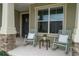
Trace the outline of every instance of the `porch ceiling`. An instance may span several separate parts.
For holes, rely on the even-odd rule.
[[[29,10],[29,6],[32,4],[35,4],[33,3],[15,3],[15,10],[22,12],[23,11],[28,11]]]

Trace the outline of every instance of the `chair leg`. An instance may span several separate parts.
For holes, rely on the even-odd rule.
[[[44,46],[44,41],[40,41],[42,42],[42,46]]]
[[[65,53],[68,54],[68,46],[66,44]]]
[[[35,41],[33,41],[33,45],[35,48],[36,44]]]
[[[56,50],[58,47],[56,44],[53,44],[53,50]]]
[[[73,50],[72,46],[69,50],[70,52],[70,56],[73,56]]]
[[[30,43],[27,41],[25,41],[24,46],[28,45]]]
[[[46,40],[46,50],[48,50],[48,42]]]

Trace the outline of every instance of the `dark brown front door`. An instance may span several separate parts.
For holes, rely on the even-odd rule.
[[[23,14],[22,17],[22,37],[26,37],[24,36],[27,35],[29,31],[29,14]]]

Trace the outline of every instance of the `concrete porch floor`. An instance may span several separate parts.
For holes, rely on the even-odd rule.
[[[64,50],[59,49],[55,50],[52,50],[50,47],[47,51],[45,47],[42,47],[40,50],[38,45],[35,47],[34,47],[31,45],[24,45],[23,39],[21,38],[17,38],[16,44],[17,46],[18,47],[8,52],[10,55],[15,56],[69,56],[69,53],[68,55],[66,54],[65,54]]]

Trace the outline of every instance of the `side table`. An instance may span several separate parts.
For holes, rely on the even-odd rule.
[[[46,44],[46,50],[48,50],[48,46],[50,49],[50,40],[49,39],[43,40],[45,39],[40,39],[39,42],[39,47],[40,49],[42,45],[43,47],[45,42]]]

